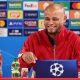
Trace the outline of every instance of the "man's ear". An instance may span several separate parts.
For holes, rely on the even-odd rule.
[[[64,14],[64,24],[66,22],[67,18],[66,14],[65,16]]]

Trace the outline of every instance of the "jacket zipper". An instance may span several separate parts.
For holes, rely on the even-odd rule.
[[[56,61],[56,45],[54,45],[53,50],[54,61],[55,59]]]

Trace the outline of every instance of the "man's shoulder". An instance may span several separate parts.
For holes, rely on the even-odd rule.
[[[67,38],[76,39],[80,37],[77,35],[77,34],[70,30],[66,29],[66,33],[65,31]]]
[[[70,30],[66,29],[64,31],[64,35],[65,41],[66,41],[71,45],[73,46],[75,43],[80,43],[80,36],[77,35],[77,34]]]
[[[68,30],[68,34],[74,36],[78,36],[76,33],[71,30]]]

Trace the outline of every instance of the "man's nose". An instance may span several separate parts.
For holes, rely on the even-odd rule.
[[[52,24],[54,24],[54,22],[55,21],[51,20],[49,22],[50,26]]]

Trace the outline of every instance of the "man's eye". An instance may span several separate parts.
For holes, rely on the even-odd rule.
[[[56,18],[53,18],[53,21],[58,21],[60,19]]]
[[[49,21],[50,19],[49,18],[45,18],[45,20]]]

